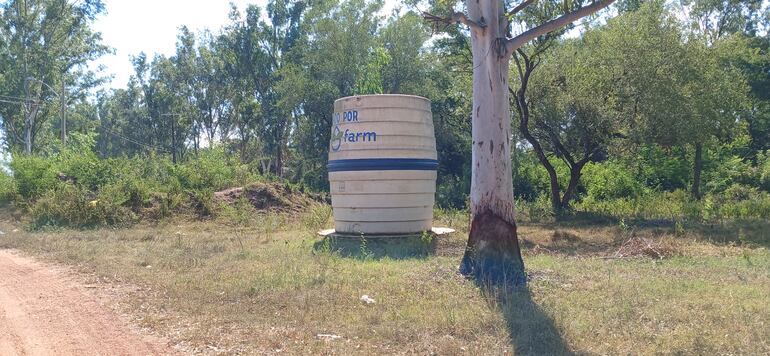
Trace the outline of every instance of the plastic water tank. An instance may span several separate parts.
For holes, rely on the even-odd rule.
[[[406,234],[431,230],[436,183],[437,155],[430,101],[422,97],[406,95],[363,95],[342,98],[335,101],[332,121],[328,168],[336,233],[365,234]]]

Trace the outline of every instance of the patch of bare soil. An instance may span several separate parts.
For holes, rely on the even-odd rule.
[[[215,200],[221,203],[234,204],[240,200],[245,199],[256,209],[277,212],[300,212],[310,205],[315,199],[309,195],[295,190],[285,184],[275,183],[254,183],[243,187],[231,188],[214,193]]]
[[[168,343],[156,337],[140,334],[105,305],[105,297],[80,282],[63,268],[47,265],[8,250],[0,250],[0,355],[163,355],[177,353]]]

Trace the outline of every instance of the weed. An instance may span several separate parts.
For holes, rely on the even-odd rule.
[[[683,221],[681,219],[677,219],[675,222],[674,227],[675,235],[679,237],[683,236],[686,232],[685,226]]]
[[[428,231],[422,231],[420,235],[420,239],[421,243],[425,246],[428,246],[432,244],[434,240],[435,236],[432,232]]]
[[[327,226],[332,215],[332,211],[331,206],[324,204],[314,203],[302,217],[302,226],[312,234],[313,234]]]

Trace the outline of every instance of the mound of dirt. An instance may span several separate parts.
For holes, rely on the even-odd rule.
[[[237,187],[224,190],[214,193],[214,199],[218,202],[228,204],[233,204],[242,199],[246,199],[255,209],[278,212],[299,212],[303,210],[318,199],[310,195],[293,189],[287,185],[279,183],[254,183],[243,187]]]

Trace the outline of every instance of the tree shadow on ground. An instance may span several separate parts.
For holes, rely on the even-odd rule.
[[[565,227],[580,228],[598,227],[611,225],[615,225],[621,220],[613,216],[597,213],[589,212],[573,211],[549,220],[542,221],[534,220],[529,223],[533,225],[549,228]]]
[[[770,220],[749,219],[744,220],[737,220],[722,222],[685,224],[684,229],[690,231],[695,232],[696,239],[709,242],[717,245],[738,244],[752,246],[762,246],[766,248],[770,248]]]
[[[343,257],[361,259],[380,259],[387,258],[399,260],[408,259],[424,259],[436,253],[437,247],[437,238],[433,237],[426,238],[421,236],[393,237],[382,238],[372,237],[337,237],[327,236],[316,242],[313,247],[316,252],[331,252],[336,253]]]
[[[626,217],[622,219],[609,215],[587,212],[574,212],[569,215],[553,221],[543,222],[533,222],[532,225],[557,231],[567,228],[603,228],[623,225],[637,233],[656,236],[665,235],[686,235],[700,241],[719,245],[738,244],[750,246],[770,248],[770,220],[754,219],[707,220],[703,221],[690,219]],[[593,252],[595,246],[575,246],[574,251],[586,251]],[[565,245],[570,245],[571,241],[564,239]],[[566,251],[569,255],[573,247],[568,247]]]
[[[583,237],[571,232],[557,229],[551,235],[550,241],[543,243],[543,241],[535,242],[523,236],[519,236],[522,248],[527,252],[531,253],[546,252],[572,256],[580,256],[595,255],[603,253],[613,248],[618,244],[614,241],[609,241],[605,243],[598,243],[590,241],[586,241]]]
[[[496,287],[480,286],[489,303],[495,303],[503,313],[510,336],[510,341],[516,355],[574,355],[569,346],[562,337],[552,318],[532,299],[530,291],[527,287],[502,288]]]

